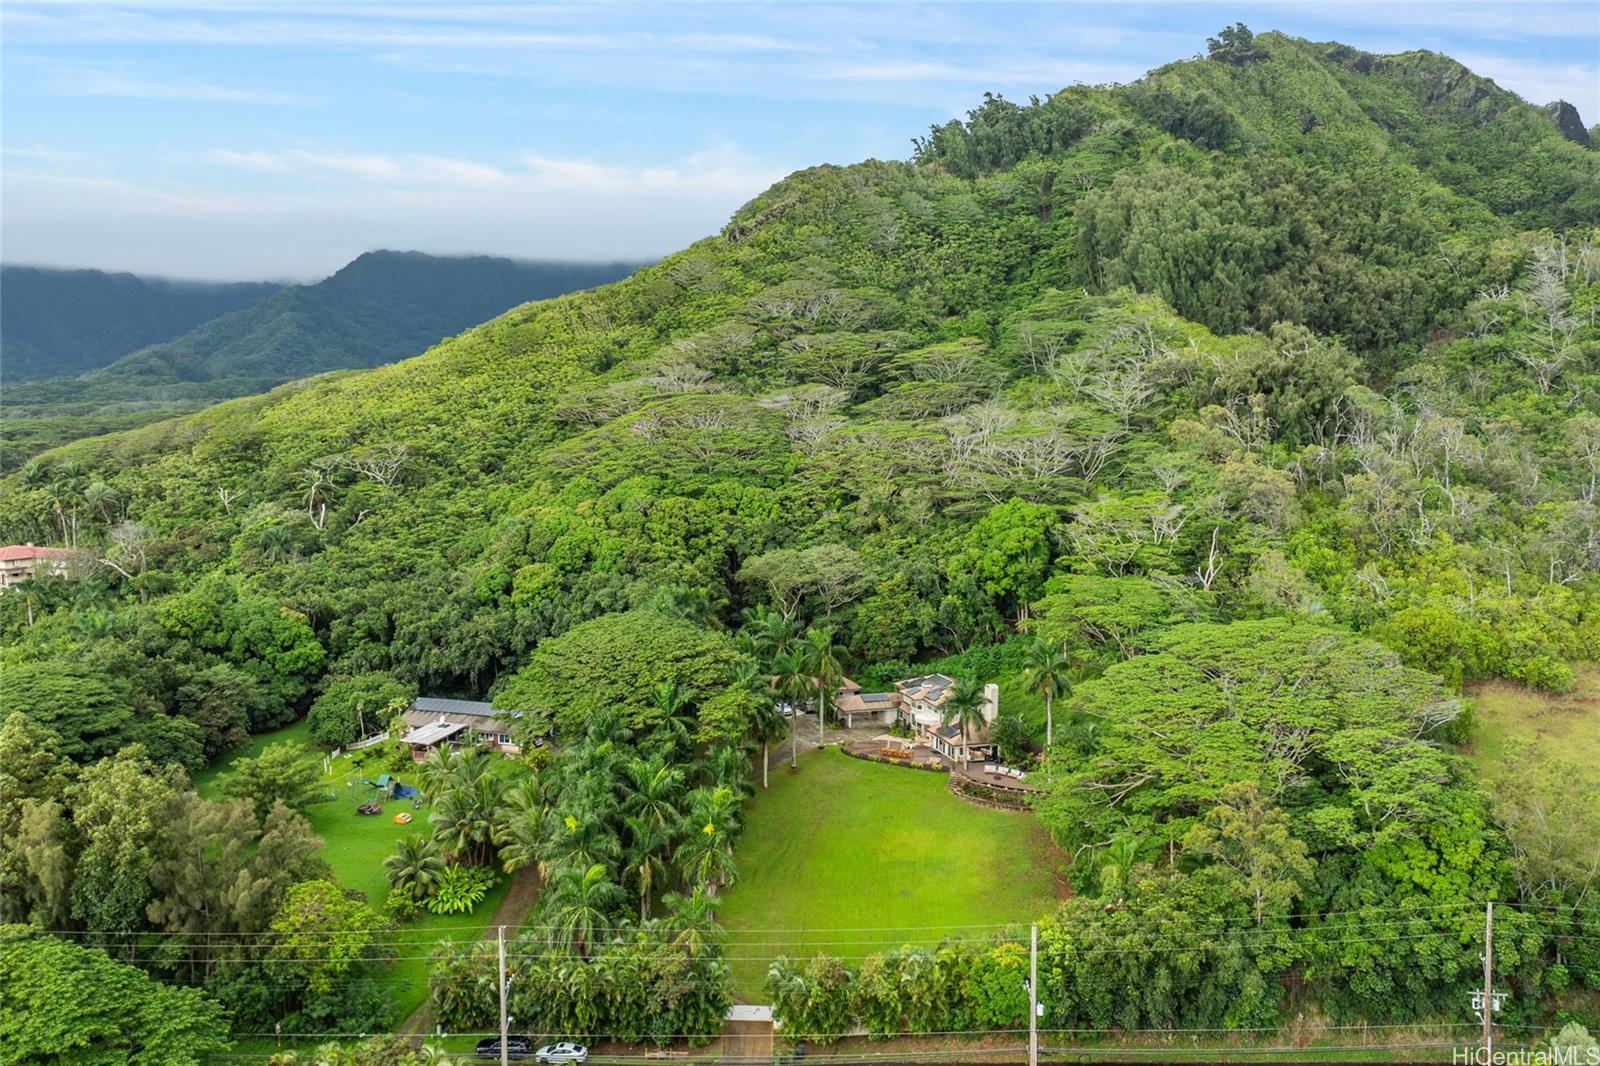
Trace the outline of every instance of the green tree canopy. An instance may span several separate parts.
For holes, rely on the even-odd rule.
[[[0,971],[5,973],[4,1005],[0,1015],[0,1061],[22,1064],[65,1062],[95,1066],[201,1066],[214,1054],[231,1051],[227,1019],[221,1008],[198,989],[173,987],[157,981],[135,967],[115,962],[99,949],[83,947],[18,926],[0,926]]]
[[[526,665],[494,694],[495,705],[554,723],[565,732],[579,733],[593,716],[607,709],[619,711],[628,727],[638,729],[659,724],[665,716],[651,695],[655,687],[664,683],[680,685],[697,704],[726,687],[737,656],[727,638],[646,608],[597,618],[539,645]]]

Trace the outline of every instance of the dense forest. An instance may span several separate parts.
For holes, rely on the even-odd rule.
[[[1462,685],[1492,677],[1559,692],[1600,652],[1600,200],[1594,155],[1537,109],[1439,54],[1373,55],[1235,26],[1195,58],[1120,87],[1074,87],[1024,105],[996,97],[918,141],[911,159],[805,169],[758,195],[714,235],[613,285],[520,307],[402,364],[317,378],[43,454],[4,482],[4,538],[78,548],[84,567],[1,597],[1,837],[0,919],[89,934],[289,930],[328,883],[301,849],[294,803],[252,811],[193,798],[183,781],[247,738],[308,714],[328,744],[356,739],[353,692],[487,697],[514,713],[520,739],[560,738],[524,783],[501,788],[468,752],[428,771],[454,813],[406,869],[540,865],[548,968],[529,973],[523,1017],[558,1006],[537,992],[588,975],[577,1021],[638,1038],[704,1031],[728,996],[710,900],[728,882],[750,747],[778,736],[767,677],[891,679],[932,660],[995,682],[1043,765],[1036,813],[1071,860],[1075,896],[1041,923],[1041,976],[1056,1028],[1274,1027],[1292,1007],[1355,1022],[1467,1017],[1488,899],[1509,904],[1494,939],[1512,1022],[1546,1024],[1563,993],[1600,989],[1597,816],[1581,804],[1557,820],[1529,794],[1490,795],[1457,750],[1473,728]],[[1026,1005],[987,977],[1016,967],[1015,943],[943,963],[932,953],[780,962],[773,1002],[800,1033],[929,1028],[955,1011],[975,1024],[1015,1024]],[[191,835],[212,820],[299,858],[258,870],[247,848],[228,859],[246,893],[200,908],[183,887],[185,841],[127,835],[130,818]],[[272,1015],[241,967],[145,954],[137,960],[165,982],[199,986],[253,1026]],[[278,957],[296,1009],[327,1029],[383,1024],[382,1003],[332,999],[318,959]],[[442,1016],[470,1026],[488,1018],[494,959],[480,951],[442,960],[434,995]],[[640,977],[699,990],[653,1022],[634,997]],[[933,971],[968,975],[912,1004],[902,991]],[[183,803],[213,805],[204,818],[163,818]],[[664,917],[648,913],[660,886],[674,889]],[[1038,697],[1054,698],[1050,745]]]

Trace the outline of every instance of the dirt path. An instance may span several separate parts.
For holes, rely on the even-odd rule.
[[[536,868],[526,867],[513,874],[509,888],[502,898],[484,931],[482,939],[489,942],[495,939],[497,927],[504,925],[508,936],[515,935],[539,894],[540,882]],[[402,1023],[399,1033],[417,1038],[417,1044],[434,1027],[430,1002],[425,1001]]]
[[[506,894],[501,900],[484,932],[483,940],[495,940],[497,927],[504,925],[508,938],[515,935],[539,894],[540,882],[536,867],[526,867],[513,874],[510,886]]]

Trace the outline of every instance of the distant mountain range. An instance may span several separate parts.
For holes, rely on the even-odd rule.
[[[90,271],[6,266],[0,282],[0,376],[4,381],[4,466],[10,467],[38,450],[82,436],[131,427],[208,402],[262,391],[285,381],[332,370],[371,367],[419,353],[446,338],[517,305],[611,282],[629,274],[640,264],[521,261],[484,256],[444,257],[414,252],[376,251],[364,254],[321,282],[306,285],[188,283]]]
[[[89,269],[71,270],[9,265],[0,268],[0,372],[7,383],[43,378],[70,377],[105,365],[128,352],[178,336],[218,316],[248,307],[282,288],[281,283],[259,282],[227,284],[165,280]]]

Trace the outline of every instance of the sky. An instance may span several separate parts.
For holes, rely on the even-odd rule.
[[[1567,98],[1590,126],[1600,120],[1600,0],[1564,3],[683,4],[251,3],[34,4],[9,0],[0,9],[0,258],[12,263],[95,267],[194,279],[315,279],[371,248],[585,260],[655,258],[717,231],[737,208],[784,175],[808,165],[909,156],[912,138],[976,105],[989,90],[1020,100],[1074,83],[1120,82],[1204,50],[1205,38],[1232,21],[1383,53],[1422,48],[1445,52],[1534,103]]]

